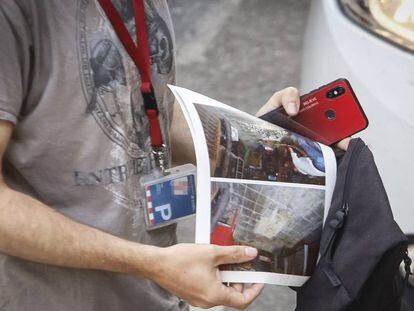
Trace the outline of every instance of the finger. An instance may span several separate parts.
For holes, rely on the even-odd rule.
[[[232,283],[231,286],[233,288],[238,292],[243,292],[244,286],[242,283]]]
[[[256,299],[263,289],[264,288],[264,284],[254,284],[248,288],[244,289],[242,293],[238,292],[233,289],[232,291],[228,291],[225,293],[226,297],[224,297],[224,305],[227,306],[240,309],[244,309],[249,305]]]
[[[282,104],[282,100],[281,102],[282,96],[282,91],[278,91],[272,95],[264,106],[262,106],[256,114],[256,116],[261,116],[280,107]]]
[[[342,150],[346,151],[348,147],[351,140],[351,138],[349,137],[347,138],[346,138],[337,143],[336,146],[337,147]]]
[[[297,89],[293,87],[288,87],[273,94],[265,105],[259,109],[255,116],[261,116],[265,114],[278,108],[283,105],[284,109],[290,115],[294,115],[298,113],[299,107],[300,98],[299,97],[299,93]]]
[[[299,110],[300,103],[300,99],[299,92],[296,88],[292,87],[289,87],[283,90],[282,91],[282,99],[281,97],[282,104],[287,114],[292,116],[297,114]]]
[[[256,248],[245,246],[216,246],[214,254],[214,263],[217,265],[229,264],[236,263],[240,263],[252,260],[259,254]]]

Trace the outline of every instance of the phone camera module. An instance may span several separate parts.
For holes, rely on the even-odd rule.
[[[345,93],[345,88],[341,86],[338,86],[330,90],[326,93],[326,96],[330,99],[336,98],[337,97]]]

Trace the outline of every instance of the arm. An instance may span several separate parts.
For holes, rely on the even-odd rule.
[[[99,269],[119,272],[134,273],[144,275],[149,274],[144,263],[156,250],[151,247],[132,243],[103,232],[73,221],[40,202],[28,196],[10,189],[4,182],[0,164],[0,251],[10,255],[33,261],[50,264],[69,267]],[[0,121],[0,159],[1,159],[11,135],[12,131],[11,123]]]
[[[262,285],[255,285],[246,290],[235,287],[227,287],[222,284],[218,272],[218,265],[248,261],[257,256],[257,250],[249,247],[238,246],[224,247],[209,245],[181,244],[165,248],[144,245],[124,240],[88,226],[73,221],[40,202],[28,196],[10,189],[3,180],[1,161],[13,130],[12,124],[5,121],[0,121],[0,252],[32,261],[66,267],[93,269],[132,274],[153,280],[163,288],[197,306],[207,307],[222,305],[244,308],[260,293]]]

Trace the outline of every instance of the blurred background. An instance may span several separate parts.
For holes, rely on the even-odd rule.
[[[299,86],[302,45],[307,19],[310,0],[251,0],[247,1],[237,0],[170,0],[170,7],[175,29],[177,45],[177,84],[198,92],[251,113],[255,113],[260,106],[264,105],[269,97],[276,91],[287,86]]]
[[[174,24],[177,44],[177,85],[188,88],[253,114],[263,105],[274,92],[288,86],[296,86],[303,94],[340,77],[349,79],[370,121],[369,128],[359,135],[367,142],[373,152],[391,202],[395,218],[412,243],[414,242],[414,166],[412,158],[414,151],[413,139],[414,135],[414,0],[216,0],[170,0],[169,4]],[[267,285],[263,294],[247,310],[263,310],[288,311],[295,308],[295,293],[288,288]],[[180,242],[192,242],[194,238],[194,222],[188,219],[179,229]],[[410,286],[404,302],[404,310],[414,310],[414,290]],[[410,253],[414,258],[413,246]]]

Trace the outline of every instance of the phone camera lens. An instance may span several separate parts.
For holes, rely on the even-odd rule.
[[[325,114],[326,118],[329,120],[333,120],[335,117],[335,111],[330,109],[326,111]]]

